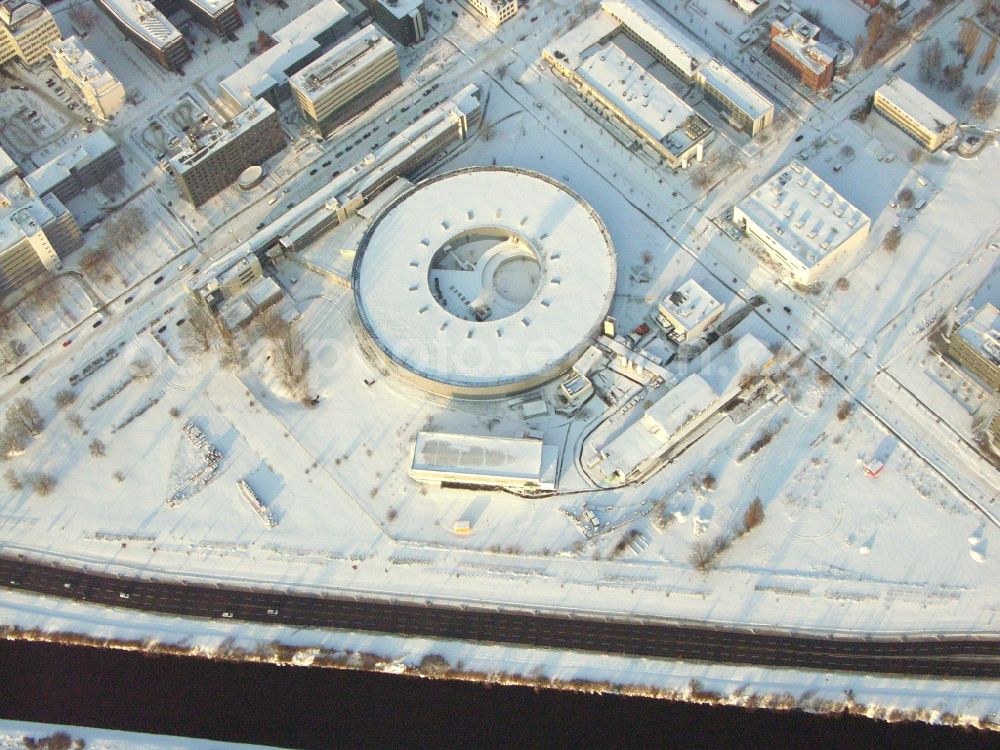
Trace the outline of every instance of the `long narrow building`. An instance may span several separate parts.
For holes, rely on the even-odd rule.
[[[297,104],[306,122],[320,134],[325,137],[347,120],[362,111],[402,83],[397,53],[393,42],[372,25],[349,36],[319,59],[290,78],[290,82]]]

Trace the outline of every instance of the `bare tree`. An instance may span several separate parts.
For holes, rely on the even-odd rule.
[[[36,436],[41,433],[45,425],[44,420],[31,400],[27,398],[19,398],[6,410],[6,421],[9,428],[20,431],[31,436]]]
[[[883,236],[882,247],[888,252],[893,253],[897,250],[901,242],[902,234],[900,227],[894,226]]]
[[[961,106],[968,108],[974,99],[976,94],[976,89],[968,84],[964,84],[960,89],[957,98]]]
[[[67,419],[68,423],[74,427],[82,434],[86,434],[86,430],[84,428],[84,423],[82,418],[79,414],[75,414],[75,413],[68,416]]]
[[[0,431],[0,459],[4,459],[22,452],[27,448],[27,442],[25,436],[21,431],[15,430],[8,426]]]
[[[125,179],[121,168],[109,172],[101,181],[100,184],[101,189],[106,195],[111,196],[116,195],[124,189],[125,185]]]
[[[246,352],[241,342],[236,334],[225,328],[220,331],[219,344],[220,363],[225,367],[229,369],[242,369],[246,364]]]
[[[120,483],[125,481],[125,477],[124,473],[120,470],[116,470],[112,475],[115,480]]]
[[[26,353],[27,348],[21,340],[11,339],[0,344],[0,361],[3,367],[12,367],[22,360]]]
[[[960,53],[963,59],[963,68],[967,66],[969,61],[974,55],[979,43],[981,36],[979,29],[971,19],[966,19],[961,28],[958,36],[957,45]]]
[[[997,94],[989,87],[983,85],[976,93],[970,106],[970,114],[977,120],[985,120],[992,116],[997,106]]]
[[[26,482],[31,485],[35,492],[42,496],[48,496],[55,490],[56,484],[56,480],[51,474],[44,472],[37,472],[26,477]]]
[[[942,46],[939,40],[935,38],[934,40],[924,45],[920,52],[919,73],[920,79],[926,83],[933,83],[938,77],[941,71],[943,60],[943,53]]]
[[[20,477],[13,468],[8,468],[4,473],[4,479],[9,489],[16,492],[23,489],[23,483]]]
[[[184,351],[195,354],[204,354],[210,352],[219,336],[219,329],[212,315],[204,307],[192,303],[188,305],[187,322],[183,329],[181,346]]]
[[[908,152],[908,159],[911,164],[916,164],[922,160],[924,151],[918,147],[912,147]]]
[[[104,457],[106,454],[106,446],[100,439],[94,438],[89,445],[90,454],[94,457]]]
[[[901,189],[897,197],[899,205],[904,208],[908,208],[913,205],[915,197],[913,190],[908,187]]]
[[[763,521],[765,516],[763,504],[760,497],[756,497],[750,504],[744,513],[743,522],[743,527],[745,531],[749,531],[759,525]]]
[[[74,403],[77,397],[75,392],[71,389],[63,389],[56,393],[54,398],[57,408],[62,409]]]
[[[96,13],[89,5],[79,4],[72,7],[69,12],[70,19],[75,26],[82,30],[88,30],[93,27],[96,21]]]
[[[964,66],[956,62],[955,64],[947,65],[943,68],[941,78],[938,83],[938,87],[945,91],[956,91],[962,86],[964,79]]]
[[[991,36],[989,41],[980,58],[976,71],[977,75],[983,75],[991,65],[996,54],[999,39],[995,36]]]
[[[136,380],[143,381],[150,379],[156,373],[156,368],[153,362],[147,356],[140,356],[133,360],[129,367],[130,373]]]
[[[286,388],[299,398],[305,398],[308,390],[308,375],[310,364],[310,358],[309,353],[296,329],[286,322],[280,336],[274,340],[274,363],[279,376]]]

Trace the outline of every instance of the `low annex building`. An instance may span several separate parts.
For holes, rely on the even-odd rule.
[[[955,135],[957,128],[957,119],[909,83],[897,77],[892,79],[875,91],[873,101],[874,109],[921,144],[927,151],[934,152]]]
[[[995,391],[1000,391],[1000,311],[993,303],[987,303],[981,308],[967,321],[952,332],[949,341],[948,354],[976,377]]]
[[[64,40],[50,45],[51,53],[60,77],[80,92],[87,104],[96,116],[104,120],[109,119],[126,104],[126,89],[95,56],[84,48],[77,36],[71,36]]]
[[[290,84],[296,101],[305,121],[324,138],[342,124],[400,85],[402,80],[395,44],[372,25],[349,36],[320,58],[290,78]]]
[[[665,297],[658,305],[656,317],[656,321],[671,340],[680,343],[696,338],[706,332],[721,316],[725,307],[707,292],[697,281],[690,279]]]
[[[770,32],[770,52],[780,61],[798,75],[801,82],[815,91],[825,90],[832,83],[835,67],[836,51],[819,41],[820,27],[810,22],[798,13],[793,12],[784,19],[772,21]]]
[[[425,482],[486,487],[498,486],[524,490],[555,490],[557,485],[560,451],[558,446],[545,444],[541,439],[468,435],[422,431],[417,433],[409,472],[412,478]]]
[[[795,160],[777,172],[734,207],[733,222],[762,248],[780,268],[784,276],[797,284],[810,285],[838,257],[854,250],[864,244],[870,231],[871,220],[801,162]]]

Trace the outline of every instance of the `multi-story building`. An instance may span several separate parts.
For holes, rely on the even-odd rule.
[[[50,45],[51,53],[60,77],[79,91],[90,108],[98,118],[107,120],[126,104],[126,94],[124,85],[114,77],[102,63],[84,48],[77,37],[71,36],[64,40]]]
[[[242,19],[237,9],[235,0],[154,0],[157,7],[165,14],[173,13],[178,10],[184,10],[195,20],[218,35],[223,36],[230,34],[243,25]]]
[[[399,43],[407,46],[417,43],[425,38],[427,29],[427,13],[424,0],[367,0],[368,6],[374,20],[391,36]]]
[[[299,108],[306,122],[320,134],[325,137],[347,120],[366,108],[402,83],[397,53],[394,43],[373,26],[369,26],[349,36],[320,58],[290,78],[291,87]]]
[[[15,58],[32,67],[49,54],[48,45],[61,39],[61,35],[51,14],[41,4],[27,0],[0,0],[0,66]]]
[[[517,13],[519,6],[518,0],[464,0],[465,4],[493,26],[498,26],[511,18]]]
[[[128,39],[145,54],[167,70],[182,73],[183,66],[192,56],[186,41],[181,34],[149,0],[94,0],[97,4]]]
[[[836,54],[834,50],[819,41],[820,28],[797,13],[792,12],[783,20],[774,19],[770,31],[770,50],[773,56],[798,75],[803,84],[816,91],[822,90],[828,87],[832,81],[834,73]]]
[[[25,176],[25,181],[37,195],[53,194],[62,202],[68,201],[83,191],[101,182],[108,174],[117,169],[124,163],[119,146],[102,130],[98,130],[84,138],[71,149],[61,154]]]
[[[199,206],[236,181],[243,170],[250,166],[261,164],[284,148],[286,139],[279,122],[277,111],[267,101],[258,100],[234,118],[200,137],[189,131],[190,147],[172,158],[169,162],[181,191],[193,205]]]
[[[948,354],[977,378],[994,390],[1000,391],[1000,311],[993,303],[987,303],[981,308],[967,321],[952,332],[949,341]]]
[[[913,138],[929,151],[934,152],[954,136],[957,129],[957,119],[910,84],[900,78],[895,77],[874,92],[873,108]]]
[[[707,292],[697,281],[690,279],[668,295],[659,303],[655,320],[673,341],[679,343],[696,338],[706,332],[721,316],[725,307]]]
[[[72,215],[54,195],[37,196],[22,179],[15,177],[0,186],[0,294],[5,294],[45,271],[56,271],[62,267],[62,257],[83,245],[82,236]]]
[[[734,5],[747,15],[753,17],[767,8],[769,4],[769,0],[729,0],[730,4]]]
[[[612,132],[630,145],[639,145],[664,164],[674,169],[687,167],[691,159],[701,160],[712,127],[663,83],[613,40],[606,41],[616,28],[614,19],[599,12],[587,18],[543,50],[543,57],[555,70],[569,81]]]
[[[871,223],[870,218],[847,201],[829,185],[800,162],[793,160],[734,207],[733,222],[755,241],[781,270],[783,276],[796,283],[805,286],[812,284],[835,259],[863,245],[868,236]]]
[[[351,18],[347,10],[336,0],[323,0],[303,13],[295,20],[273,34],[276,44],[220,82],[220,97],[233,113],[241,111],[252,104],[257,98],[264,98],[275,107],[290,96],[289,77],[316,60],[351,28]]]
[[[618,22],[623,33],[648,52],[670,72],[686,83],[693,83],[703,89],[707,97],[733,124],[754,136],[773,121],[774,105],[751,85],[719,62],[704,48],[667,20],[664,15],[641,0],[602,0],[602,10]]]
[[[0,146],[0,183],[4,183],[11,177],[19,175],[21,172],[19,167],[15,161]]]

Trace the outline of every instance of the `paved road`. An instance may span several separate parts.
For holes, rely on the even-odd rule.
[[[340,596],[319,596],[157,581],[146,581],[0,557],[0,586],[105,605],[180,616],[230,619],[293,626],[381,633],[691,661],[818,670],[964,678],[1000,678],[1000,639],[925,637],[917,638],[867,639],[764,633],[688,623],[585,617],[357,599]]]

